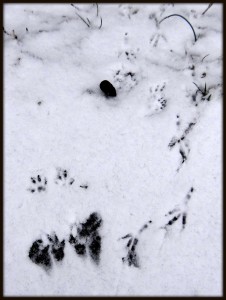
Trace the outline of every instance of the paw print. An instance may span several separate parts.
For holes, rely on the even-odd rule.
[[[137,268],[139,268],[139,264],[138,257],[136,250],[136,246],[138,243],[138,239],[137,237],[133,237],[131,234],[127,234],[127,235],[121,238],[121,239],[125,239],[129,238],[129,239],[126,246],[127,251],[127,255],[126,256],[122,258],[123,263],[127,263],[128,266],[133,266]]]
[[[41,175],[37,175],[37,177],[31,177],[32,188],[31,186],[28,190],[32,193],[46,191],[47,184],[47,180],[46,177],[42,177]]]
[[[139,11],[139,9],[138,8],[131,5],[130,5],[123,4],[119,5],[119,14],[125,17],[128,17],[130,19],[132,15],[136,15]]]
[[[53,256],[56,261],[60,261],[63,260],[64,256],[65,239],[60,242],[56,234],[55,233],[51,235],[47,235],[48,239],[51,244],[51,252]]]
[[[166,84],[165,81],[162,85],[158,85],[154,88],[150,88],[150,96],[147,101],[147,116],[150,116],[154,114],[158,113],[162,111],[166,108],[167,102],[164,92],[165,86],[166,88]]]
[[[130,49],[122,50],[118,52],[118,59],[120,56],[120,59],[124,61],[126,63],[130,62],[128,63],[134,64],[137,59],[137,58],[139,55],[140,48],[135,48],[137,49]],[[125,43],[128,39],[128,33],[126,33],[125,38]]]
[[[28,255],[32,262],[43,267],[45,270],[49,270],[51,268],[52,264],[51,258],[49,252],[49,245],[44,245],[43,240],[41,239],[34,241],[29,251]]]
[[[114,78],[114,83],[118,91],[119,90],[127,92],[131,91],[138,83],[137,74],[134,72],[130,70],[127,71],[123,70],[119,70],[115,73]]]
[[[56,184],[63,186],[68,185],[72,185],[74,182],[74,178],[69,178],[69,176],[68,171],[60,168],[59,168],[57,170],[57,175],[55,181]]]
[[[170,150],[176,146],[177,144],[179,148],[179,152],[181,159],[181,161],[179,166],[176,171],[179,172],[179,171],[182,166],[187,160],[189,156],[190,150],[188,135],[196,124],[198,120],[194,119],[191,123],[190,121],[187,127],[186,127],[184,131],[180,137],[175,137],[177,136],[172,137],[172,138],[168,146]],[[177,122],[178,130],[181,123],[180,118],[178,114],[177,116]]]
[[[99,227],[100,229],[102,223],[102,219],[100,215],[94,211],[84,223],[80,223],[77,227],[77,234],[75,237],[71,232],[69,239],[69,243],[73,246],[76,253],[81,256],[85,256],[88,252],[90,256],[94,263],[99,264],[100,260],[101,248],[101,241],[102,241],[101,237],[99,233]]]

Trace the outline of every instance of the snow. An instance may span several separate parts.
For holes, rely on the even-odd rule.
[[[222,59],[222,4],[213,4],[203,16],[208,4],[98,4],[98,16],[96,4],[19,4],[4,4],[4,242],[4,296],[138,296],[218,296],[222,295]],[[99,265],[89,257],[79,257],[68,240],[71,231],[76,236],[76,224],[83,223],[95,211],[101,215],[103,223],[99,230],[102,239]],[[52,258],[52,268],[47,271],[40,265],[33,263],[28,255],[34,241],[40,239],[48,245],[47,235],[55,232],[60,241],[65,240],[64,259],[58,262]],[[127,239],[120,239],[128,234],[139,239],[136,248],[139,268],[121,259],[128,254]],[[109,80],[117,90],[117,98],[106,98],[98,86],[102,80]],[[170,14],[180,14],[189,20],[197,35],[196,43],[191,28],[182,18],[174,16],[157,23]],[[67,170],[68,178],[59,179],[57,173]],[[207,90],[203,100],[194,83],[203,91],[206,85]],[[37,191],[38,175],[45,190]],[[181,216],[171,225],[166,224],[177,215]],[[181,141],[170,148],[169,143],[175,139]],[[185,227],[181,226],[184,213],[187,217]],[[181,152],[187,158],[183,164]],[[36,178],[36,184],[32,183],[31,178]]]

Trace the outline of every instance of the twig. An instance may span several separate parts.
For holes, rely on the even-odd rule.
[[[102,26],[102,17],[101,19],[101,23],[99,27],[100,30]]]
[[[207,8],[202,14],[203,15],[206,13],[213,4],[214,3],[210,3]]]
[[[203,92],[198,86],[196,83],[193,82],[193,84],[195,84],[195,85],[199,91],[203,94]]]
[[[70,5],[73,6],[75,9],[80,10],[78,7],[73,4]]]
[[[197,39],[197,38],[193,27],[189,21],[184,17],[178,14],[173,14],[171,15],[170,15],[162,19],[159,23],[159,24],[164,20],[170,17],[175,16],[181,17],[183,19],[188,23],[192,30],[194,35],[195,41],[196,43]]]
[[[89,28],[90,26],[77,12],[76,14]]]
[[[97,18],[98,16],[98,3],[96,3],[97,11]]]
[[[4,28],[3,26],[3,31],[5,34],[14,38],[17,40],[18,39],[17,35],[16,35],[14,30],[13,29],[11,34],[7,32]]]
[[[204,59],[208,56],[210,55],[208,54],[202,58],[201,62],[203,62]]]
[[[4,28],[3,26],[3,32],[7,35],[11,36]]]

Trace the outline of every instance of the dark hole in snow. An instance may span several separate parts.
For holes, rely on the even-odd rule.
[[[107,97],[116,97],[116,91],[114,87],[109,81],[105,80],[100,83],[100,88]]]

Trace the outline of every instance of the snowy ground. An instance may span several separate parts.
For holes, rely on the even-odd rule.
[[[92,4],[58,5],[48,4],[25,5],[6,4],[4,8],[4,132],[5,139],[4,224],[4,294],[8,296],[17,295],[63,295],[67,296],[92,295],[178,295],[197,296],[222,294],[222,208],[222,5],[214,4],[205,12],[209,4],[141,4],[98,4]],[[69,242],[71,233],[75,239],[80,227],[94,211],[102,220],[100,227],[80,242],[87,251],[86,255],[77,255],[73,243]],[[52,265],[45,268],[30,258],[31,248],[35,240],[40,240]],[[63,260],[57,261],[51,251],[53,244],[46,236],[55,233],[65,246],[61,248],[64,254]],[[98,86],[102,80],[108,80],[116,87],[117,98],[106,98]],[[99,260],[92,257],[90,247],[93,236],[101,237]],[[170,17],[159,24],[160,20],[172,14],[180,14],[189,20],[194,28],[197,38],[196,42],[191,28],[186,21],[177,16]]]

